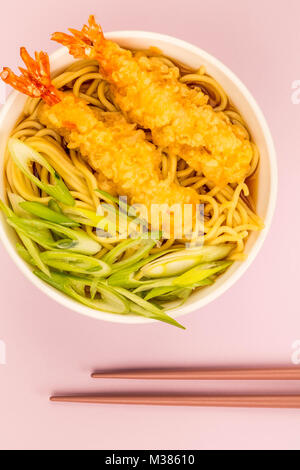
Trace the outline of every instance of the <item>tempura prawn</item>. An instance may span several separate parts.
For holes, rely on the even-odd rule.
[[[67,141],[69,149],[78,149],[94,170],[99,173],[99,181],[103,181],[103,175],[106,180],[111,183],[121,196],[128,196],[130,204],[143,204],[149,208],[151,204],[167,204],[171,206],[175,204],[197,204],[199,197],[195,190],[182,187],[171,181],[162,179],[160,167],[163,154],[151,143],[147,141],[143,130],[137,130],[135,124],[128,123],[123,115],[118,112],[111,113],[105,112],[95,114],[85,101],[76,97],[71,93],[65,93],[55,88],[51,81],[49,59],[47,54],[42,52],[35,54],[35,59],[31,58],[25,48],[21,48],[21,56],[27,68],[20,68],[21,76],[17,76],[8,68],[4,68],[0,78],[19,91],[34,98],[42,98],[44,103],[39,110],[39,119],[44,125],[57,131]]]
[[[70,29],[71,34],[55,33],[52,39],[68,47],[71,54],[77,58],[92,58],[98,60],[102,74],[110,84],[115,102],[130,121],[136,123],[143,128],[151,130],[153,142],[164,151],[178,155],[197,171],[202,173],[213,183],[218,186],[223,186],[229,183],[238,183],[243,182],[249,172],[253,153],[251,143],[239,126],[231,124],[225,114],[215,112],[208,102],[208,97],[203,93],[190,88],[179,80],[179,71],[177,67],[171,68],[163,63],[146,56],[134,56],[131,51],[121,48],[115,43],[105,39],[101,28],[92,15],[81,31]]]

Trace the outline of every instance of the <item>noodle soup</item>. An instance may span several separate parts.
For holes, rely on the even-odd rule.
[[[204,204],[205,226],[204,245],[215,246],[230,244],[234,246],[227,260],[243,260],[251,247],[251,241],[247,242],[250,232],[259,232],[263,227],[262,219],[256,214],[256,209],[247,197],[254,197],[251,183],[248,187],[249,176],[257,182],[257,170],[259,158],[259,152],[256,145],[257,139],[251,137],[252,132],[247,125],[247,115],[227,94],[220,83],[204,61],[202,67],[199,56],[197,68],[191,63],[192,68],[179,66],[180,80],[195,90],[199,89],[209,96],[209,102],[216,112],[223,113],[228,121],[240,127],[242,132],[251,140],[253,148],[253,157],[250,170],[245,182],[220,188],[207,181],[204,175],[196,171],[183,160],[172,155],[163,155],[161,170],[163,177],[185,188],[190,188],[198,192],[200,201]],[[13,137],[32,145],[51,165],[62,178],[74,198],[79,209],[95,211],[103,199],[103,195],[95,193],[94,189],[98,188],[115,197],[119,195],[114,186],[105,177],[99,180],[90,164],[74,149],[69,150],[63,137],[53,129],[48,129],[38,119],[40,103],[36,100],[29,99],[25,105],[24,114],[13,131]],[[110,90],[110,86],[103,78],[95,61],[80,61],[62,69],[53,82],[58,89],[72,93],[89,103],[90,107],[98,112],[112,114],[119,111]],[[6,191],[15,193],[27,201],[47,204],[50,196],[27,180],[7,152],[5,165]],[[214,286],[197,288],[184,307],[180,306],[174,309],[175,315],[191,310],[197,305],[203,305],[212,298],[211,292],[217,290]],[[178,63],[182,61],[182,53],[174,54],[175,60],[170,59],[171,54],[165,48],[161,47],[166,52],[163,56],[156,50],[137,51],[135,55],[152,57],[156,61],[160,61],[168,67],[178,67]],[[185,240],[165,239],[159,247],[155,246],[149,252],[149,256],[165,252],[174,248],[180,250],[185,249]],[[102,249],[94,255],[97,260],[108,259],[110,253],[117,244],[102,242]],[[51,183],[51,175],[43,168],[36,165],[33,170],[36,176],[46,184]],[[234,264],[226,274],[221,275],[216,284],[221,287],[239,267]],[[91,226],[85,224],[84,229],[91,239],[97,240],[97,234]],[[258,193],[258,210],[268,224],[268,218],[265,210],[260,211],[259,190]],[[117,321],[146,321],[144,319],[119,317]],[[125,252],[121,261],[131,256],[132,252]],[[102,314],[95,312],[94,316],[102,318]],[[91,314],[90,309],[85,309],[86,313]],[[244,261],[244,270],[248,262]],[[151,135],[146,137],[151,141]],[[75,307],[81,311],[82,307]],[[71,301],[72,307],[76,304]]]

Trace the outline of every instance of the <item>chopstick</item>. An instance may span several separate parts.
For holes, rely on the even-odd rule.
[[[188,394],[174,395],[134,394],[103,394],[99,395],[86,395],[54,396],[49,399],[53,402],[99,404],[139,405],[170,406],[220,407],[243,408],[269,408],[292,409],[300,409],[300,395],[229,395],[221,396],[187,395]],[[300,368],[278,368],[268,369],[217,369],[213,370],[197,369],[176,369],[154,370],[127,370],[99,372],[92,374],[92,378],[98,379],[102,378],[119,379],[173,380],[238,380],[242,381],[253,380],[300,380]]]
[[[108,395],[90,396],[58,396],[49,398],[53,402],[72,403],[95,404],[139,405],[170,406],[218,407],[231,408],[256,408],[291,409],[300,409],[300,396],[289,396],[287,395],[273,396],[201,396],[183,395],[179,396],[173,395],[158,396],[152,395]]]
[[[255,369],[208,370],[202,369],[195,369],[143,370],[114,371],[93,373],[91,378],[98,379],[108,378],[111,379],[129,379],[152,380],[237,380],[261,380],[265,381],[300,380],[300,368],[294,368]]]

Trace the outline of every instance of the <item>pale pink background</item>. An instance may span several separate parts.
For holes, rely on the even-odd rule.
[[[51,32],[81,25],[94,12],[105,30],[136,29],[166,33],[194,43],[222,60],[245,82],[259,102],[269,122],[277,146],[280,174],[280,190],[276,215],[270,236],[255,263],[239,283],[221,298],[209,306],[184,318],[187,329],[186,333],[164,325],[128,326],[98,322],[68,311],[47,298],[30,284],[15,267],[4,250],[0,246],[1,282],[0,338],[7,343],[7,366],[0,366],[0,448],[5,449],[294,449],[300,449],[300,411],[252,410],[233,410],[94,406],[55,406],[47,401],[52,392],[118,390],[121,386],[125,389],[180,390],[206,391],[235,390],[300,392],[300,384],[216,384],[144,383],[92,382],[88,375],[95,368],[109,368],[134,366],[285,365],[291,364],[292,343],[300,337],[299,286],[299,237],[300,106],[291,103],[291,83],[300,78],[300,0],[211,0],[207,2],[196,0],[155,0],[144,2],[137,0],[25,0],[11,0],[2,6],[0,21],[1,65],[17,66],[18,61],[18,46],[23,45],[52,52],[57,46],[48,40]]]

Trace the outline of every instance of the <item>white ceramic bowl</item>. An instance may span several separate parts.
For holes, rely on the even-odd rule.
[[[194,68],[204,65],[209,73],[221,84],[250,127],[253,137],[260,150],[261,159],[257,203],[257,211],[265,222],[265,229],[260,233],[251,235],[246,247],[248,258],[244,263],[235,263],[225,274],[220,277],[214,285],[192,295],[185,305],[172,311],[171,316],[178,317],[204,307],[229,289],[245,272],[254,260],[260,249],[269,230],[275,206],[277,190],[277,167],[275,150],[269,129],[261,110],[248,90],[234,74],[218,60],[197,47],[183,41],[168,36],[152,33],[133,31],[123,31],[106,34],[107,38],[114,40],[122,46],[134,49],[146,49],[150,46],[156,46],[166,55]],[[5,247],[16,264],[29,280],[37,287],[50,297],[62,305],[81,314],[103,320],[122,323],[146,323],[154,321],[138,317],[108,314],[104,312],[97,312],[74,301],[39,280],[18,255],[15,250],[16,236],[12,229],[8,226],[1,214],[0,227],[0,236]],[[0,170],[2,175],[5,148],[7,140],[26,101],[26,97],[17,92],[13,92],[9,97],[0,114]],[[68,66],[74,61],[65,48],[60,48],[51,57],[51,68],[53,73],[58,73]],[[1,178],[0,189],[0,198],[4,196],[3,178]]]

